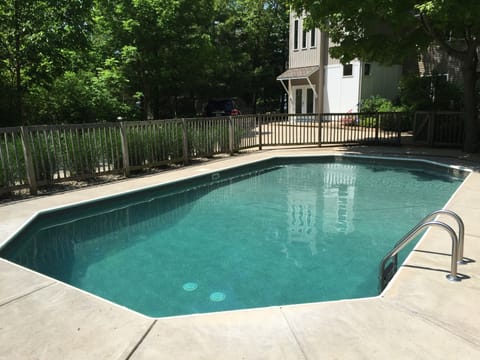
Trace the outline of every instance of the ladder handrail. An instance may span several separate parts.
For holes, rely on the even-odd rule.
[[[463,260],[464,246],[464,223],[458,214],[450,210],[446,209],[441,209],[433,212],[425,217],[420,223],[426,222],[434,219],[438,215],[448,215],[452,217],[456,221],[458,225],[458,242],[459,240],[457,263],[460,264],[464,264],[467,262]]]
[[[385,280],[385,265],[389,259],[394,258],[393,263],[396,272],[397,261],[396,258],[398,254],[409,242],[413,240],[418,233],[425,228],[433,226],[437,226],[448,232],[452,241],[451,272],[447,275],[447,279],[453,281],[460,281],[461,279],[457,274],[457,264],[460,263],[459,258],[460,254],[459,251],[461,245],[461,251],[463,252],[463,245],[464,224],[457,214],[449,210],[438,210],[428,215],[406,234],[394,247],[390,252],[385,255],[380,264],[379,271],[379,290],[382,291],[386,286],[389,280]],[[459,225],[459,233],[462,237],[462,244],[460,244],[460,240],[452,227],[438,220],[430,220],[439,214],[447,214],[453,216],[457,221]],[[461,255],[462,262],[463,260],[463,253]]]

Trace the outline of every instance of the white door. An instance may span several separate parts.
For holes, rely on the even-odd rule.
[[[314,93],[311,87],[307,86],[300,87],[293,87],[294,95],[294,114],[310,114],[315,112],[315,108]]]

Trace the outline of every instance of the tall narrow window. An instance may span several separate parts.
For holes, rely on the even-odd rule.
[[[307,31],[305,30],[303,30],[302,39],[302,48],[305,49],[307,48]]]
[[[343,66],[343,76],[352,76],[353,74],[353,68],[352,64],[346,64],[344,65]]]
[[[317,30],[313,29],[312,28],[311,33],[310,46],[312,47],[316,47],[316,31]]]
[[[294,42],[293,46],[294,50],[298,50],[299,44],[299,20],[295,20],[294,23],[294,37],[293,42]]]

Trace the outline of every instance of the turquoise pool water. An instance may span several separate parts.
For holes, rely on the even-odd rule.
[[[377,294],[378,265],[381,259],[406,232],[427,214],[442,207],[463,180],[463,176],[453,176],[448,169],[421,163],[341,158],[309,158],[305,159],[277,159],[97,202],[41,214],[0,252],[2,257],[147,315],[155,317],[372,296]]]

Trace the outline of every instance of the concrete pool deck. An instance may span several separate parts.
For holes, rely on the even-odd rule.
[[[145,177],[119,181],[99,186],[0,205],[0,246],[38,211],[154,185],[270,157],[289,155],[349,154],[412,157],[476,168],[445,207],[459,213],[465,224],[465,257],[473,261],[457,269],[466,278],[460,282],[446,281],[445,276],[450,270],[451,243],[447,234],[434,229],[428,231],[384,292],[378,297],[363,299],[284,306],[166,318],[152,319],[0,259],[0,359],[281,359],[479,359],[480,355],[480,188],[480,157],[464,157],[457,151],[413,148],[354,147],[350,148],[305,148],[268,150],[225,158]]]

